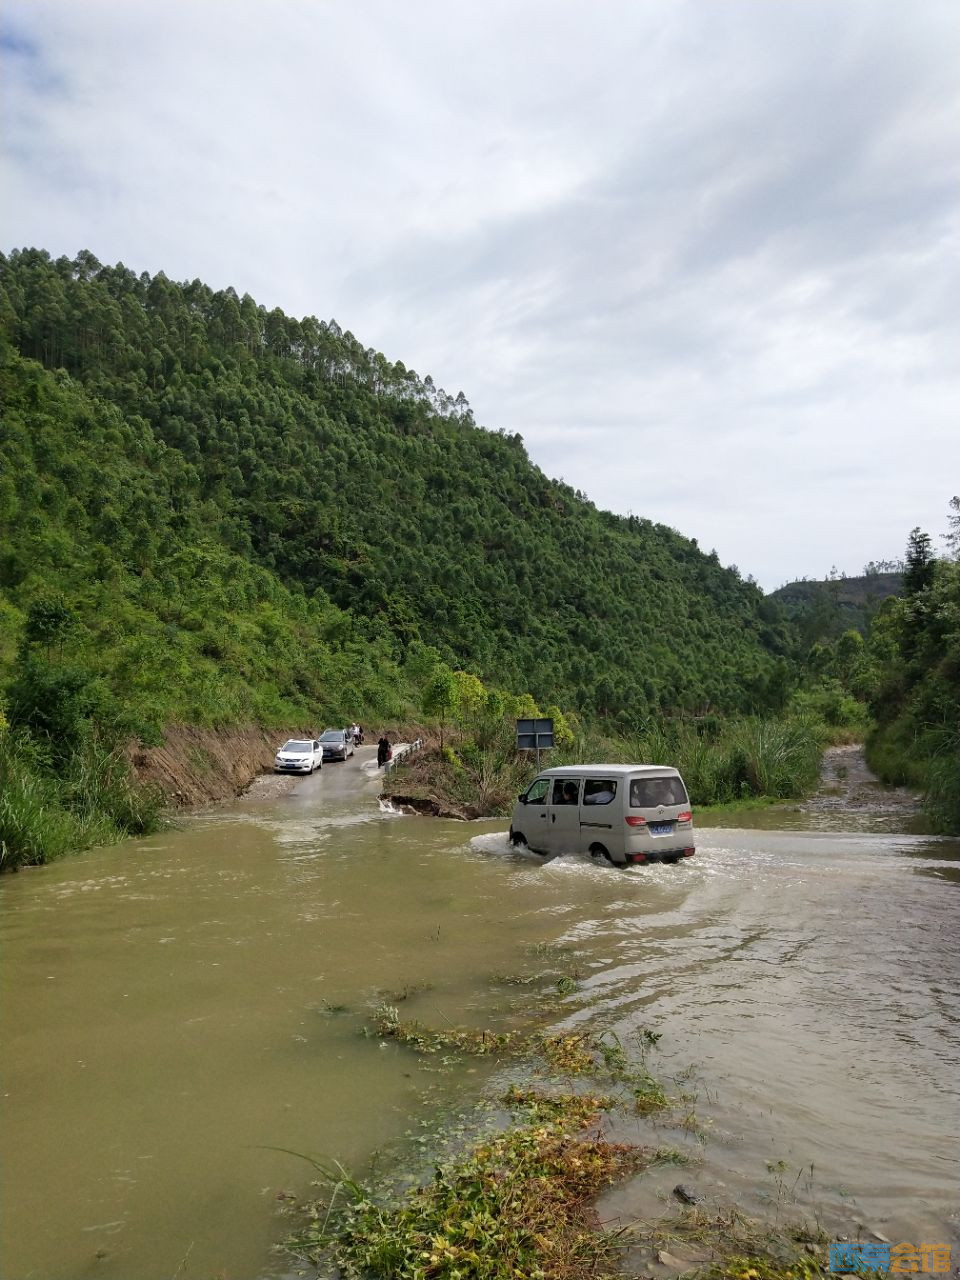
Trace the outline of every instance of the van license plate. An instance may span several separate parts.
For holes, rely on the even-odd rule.
[[[673,822],[667,822],[665,823],[657,823],[651,824],[649,829],[652,835],[663,835],[670,834],[673,829]]]

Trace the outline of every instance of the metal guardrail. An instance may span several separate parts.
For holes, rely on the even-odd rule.
[[[385,762],[384,769],[385,773],[393,769],[400,760],[423,747],[423,740],[419,738],[413,742],[401,745],[394,749],[391,759]]]

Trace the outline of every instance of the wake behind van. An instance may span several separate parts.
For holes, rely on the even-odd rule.
[[[622,865],[677,861],[694,854],[692,811],[688,794],[679,772],[673,767],[632,764],[588,764],[553,768],[540,773],[518,800],[513,812],[509,838],[515,846],[525,845],[538,854],[586,853]]]

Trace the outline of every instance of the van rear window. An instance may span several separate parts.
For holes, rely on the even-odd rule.
[[[685,805],[689,803],[684,786],[680,778],[675,776],[632,779],[630,786],[630,806],[634,808],[653,808],[658,806]]]

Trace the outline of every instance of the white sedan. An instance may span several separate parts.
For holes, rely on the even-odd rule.
[[[274,772],[293,772],[311,774],[315,769],[322,768],[323,758],[323,750],[318,740],[288,740],[275,754]]]

